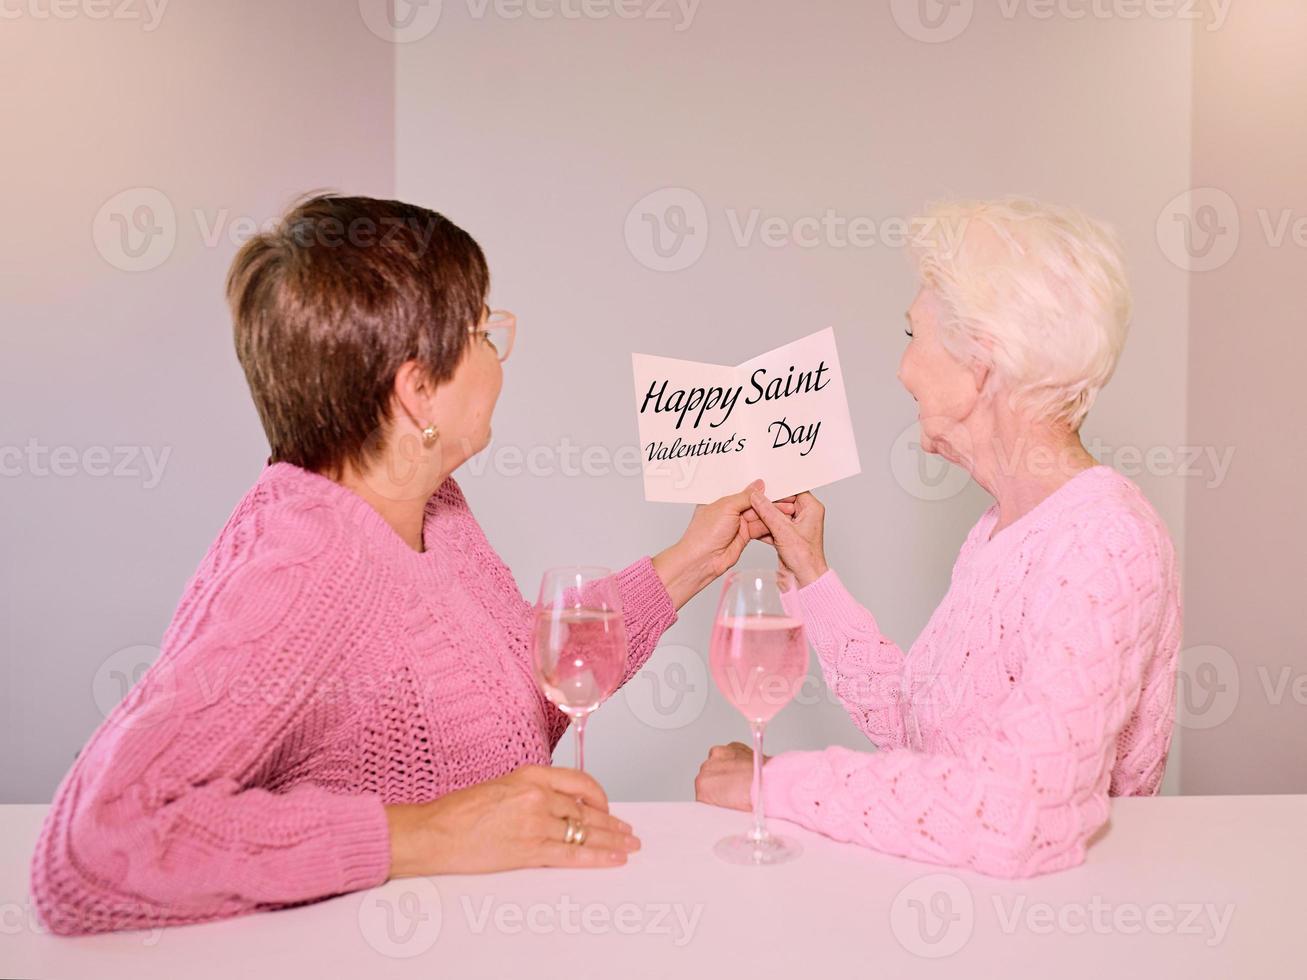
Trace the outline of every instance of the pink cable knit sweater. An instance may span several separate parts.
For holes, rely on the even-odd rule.
[[[305,901],[382,883],[389,872],[389,840],[383,804],[426,801],[531,764],[546,764],[569,721],[540,695],[527,658],[533,611],[472,515],[456,482],[447,479],[425,510],[424,553],[413,552],[366,501],[326,478],[282,462],[268,467],[231,516],[184,593],[154,666],[94,734],[57,791],[32,862],[32,889],[38,911],[51,931],[68,934],[193,922]],[[677,615],[662,583],[645,557],[617,574],[631,649],[624,682],[636,673]]]
[[[1181,634],[1181,603],[1175,555],[1166,527],[1134,483],[1102,464],[1081,472],[991,539],[999,508],[987,509],[968,535],[955,564],[949,590],[907,655],[882,633],[872,615],[852,598],[832,569],[798,592],[805,628],[829,682],[860,729],[882,749],[872,755],[841,748],[781,754],[766,764],[763,794],[768,814],[789,819],[835,838],[911,858],[1009,877],[1032,876],[1082,863],[1089,838],[1108,820],[1108,795],[1155,795],[1163,775],[1175,708],[1174,685]]]

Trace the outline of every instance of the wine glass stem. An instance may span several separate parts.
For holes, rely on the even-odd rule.
[[[585,725],[588,715],[583,714],[575,717],[573,724],[575,735],[575,768],[584,772],[584,733]]]
[[[754,721],[751,725],[753,738],[753,776],[752,789],[754,826],[751,836],[754,841],[766,840],[768,836],[765,821],[762,791],[763,746],[764,723]]]

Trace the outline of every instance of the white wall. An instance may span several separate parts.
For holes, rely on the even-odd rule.
[[[262,468],[268,450],[233,351],[222,281],[239,240],[305,190],[327,186],[380,195],[393,192],[393,47],[366,29],[354,5],[265,4],[254,0],[165,4],[160,21],[91,18],[79,5],[7,4],[0,26],[0,174],[0,312],[0,365],[5,370],[0,395],[0,648],[3,652],[0,802],[46,801],[87,738],[122,694],[121,681],[151,662],[182,591],[215,535]],[[153,207],[150,223],[164,233],[147,238],[133,230],[124,249],[113,214],[131,218],[142,204]],[[112,4],[98,9],[145,12],[145,4]],[[32,16],[57,7],[69,16]]]
[[[1130,473],[1123,447],[1176,449],[1185,443],[1187,278],[1158,245],[1155,222],[1169,201],[1189,186],[1192,24],[1180,20],[1002,17],[998,5],[980,4],[959,36],[938,44],[916,40],[894,20],[912,5],[722,0],[698,6],[688,24],[677,8],[636,4],[631,11],[668,10],[671,20],[500,16],[516,7],[445,2],[438,24],[411,28],[396,57],[397,194],[448,214],[480,239],[492,266],[494,303],[516,310],[522,324],[495,421],[496,443],[461,476],[473,508],[530,597],[545,566],[580,561],[620,564],[672,542],[688,519],[688,508],[643,503],[638,475],[564,476],[563,442],[615,452],[636,441],[629,357],[631,350],[733,363],[828,324],[836,325],[864,473],[825,490],[830,560],[894,639],[909,644],[943,593],[962,537],[989,500],[974,484],[958,490],[931,461],[922,480],[904,434],[916,411],[894,378],[913,281],[902,253],[883,244],[859,247],[833,237],[812,248],[738,239],[731,220],[840,217],[871,219],[882,232],[935,196],[1020,192],[1076,204],[1119,227],[1128,249],[1137,302],[1134,329],[1118,373],[1085,426],[1089,447]],[[708,745],[744,736],[744,725],[712,688],[702,669],[715,588],[686,608],[651,668],[666,697],[684,676],[695,689],[674,711],[658,712],[646,677],[595,715],[586,755],[615,799],[685,798]],[[867,743],[819,685],[810,703],[785,710],[771,727],[770,750]],[[626,232],[632,206],[662,188],[682,188],[654,202],[684,206],[694,232],[670,261],[688,262],[705,233],[703,255],[679,271],[660,271],[638,212]],[[1136,477],[1183,547],[1185,477],[1156,466]],[[537,475],[519,473],[504,448],[536,453]],[[766,546],[751,545],[744,562],[770,562]]]
[[[1189,649],[1181,677],[1187,726],[1183,776],[1185,793],[1307,793],[1307,630],[1300,612],[1304,594],[1302,547],[1307,540],[1307,516],[1302,505],[1307,438],[1302,422],[1302,374],[1307,361],[1302,285],[1307,272],[1307,130],[1306,5],[1280,0],[1233,16],[1226,30],[1196,35],[1194,186],[1205,190],[1194,206],[1219,217],[1196,234],[1192,281],[1190,441],[1234,453],[1228,478],[1216,486],[1191,485],[1186,509],[1188,542],[1186,644]]]

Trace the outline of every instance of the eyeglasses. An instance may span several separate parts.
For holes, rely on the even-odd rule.
[[[503,310],[490,310],[484,325],[469,328],[470,333],[481,336],[492,346],[501,362],[508,358],[514,343],[517,321],[513,313]]]

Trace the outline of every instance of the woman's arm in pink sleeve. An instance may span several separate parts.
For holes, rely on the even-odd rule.
[[[615,574],[618,595],[622,604],[624,628],[627,635],[628,651],[626,665],[619,688],[633,678],[651,655],[663,633],[676,621],[677,614],[667,589],[655,570],[649,557],[643,557]],[[570,718],[547,701],[545,711],[550,746],[556,746],[570,723]],[[535,613],[534,607],[523,598],[523,616],[527,618],[529,637]]]
[[[900,699],[905,656],[903,651],[881,632],[873,615],[857,602],[844,586],[832,568],[797,592],[806,636],[815,649],[828,685],[839,697],[856,725],[879,747],[888,748],[905,744]]]
[[[1028,655],[1022,678],[993,719],[992,735],[963,745],[960,755],[929,754],[900,749],[868,755],[838,747],[779,755],[765,766],[764,793],[768,812],[831,836],[906,857],[1009,877],[1025,877],[1081,863],[1088,841],[1107,819],[1109,783],[1117,736],[1136,705],[1147,663],[1156,655],[1169,601],[1177,588],[1173,571],[1151,560],[1153,550],[1100,527],[1100,537],[1079,532],[1069,548],[1059,550],[1058,566],[1029,612]]]
[[[322,514],[286,515],[293,528],[252,540],[253,553],[193,587],[185,624],[171,628],[160,659],[92,737],[61,784],[43,827],[32,863],[31,887],[41,919],[56,933],[69,934],[193,922],[322,897],[381,883],[389,872],[389,837],[383,805],[375,795],[344,796],[310,785],[273,793],[259,786],[260,777],[292,731],[304,731],[317,721],[313,695],[345,680],[346,651],[358,638],[358,597],[343,593],[360,580],[346,566],[361,557],[351,553],[329,568],[306,561],[333,532]]]
[[[627,666],[619,686],[624,685],[636,675],[652,654],[664,632],[677,621],[677,613],[668,590],[655,570],[650,557],[643,557],[617,573],[618,590],[622,603],[624,624],[628,640]]]

